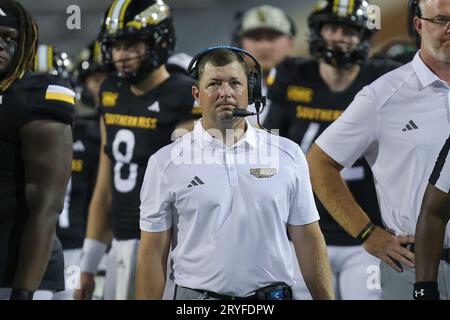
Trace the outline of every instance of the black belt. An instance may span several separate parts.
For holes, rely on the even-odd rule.
[[[440,260],[447,261],[445,262],[450,263],[450,248],[443,248],[441,258]],[[415,251],[415,244],[407,244],[405,247],[409,250],[414,253]]]
[[[244,297],[227,295],[201,289],[195,289],[183,287],[176,285],[176,289],[177,291],[177,287],[190,290],[197,292],[201,294],[206,298],[204,299],[211,298],[212,298],[220,300],[256,300],[256,294]]]

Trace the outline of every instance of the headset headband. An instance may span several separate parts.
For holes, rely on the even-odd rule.
[[[247,51],[243,49],[237,47],[224,45],[220,45],[204,49],[194,56],[189,64],[188,68],[187,69],[189,75],[192,75],[194,70],[198,67],[198,63],[202,58],[204,56],[210,52],[220,49],[224,49],[229,50],[240,53],[242,53],[249,57],[255,64],[254,69],[255,67],[256,72],[258,73],[259,79],[262,79],[262,68],[261,66],[255,57]]]

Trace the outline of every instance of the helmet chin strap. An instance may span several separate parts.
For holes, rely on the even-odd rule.
[[[325,54],[323,54],[321,58],[328,64],[329,64],[337,68],[348,70],[352,68],[354,65],[359,64],[354,62],[355,58],[354,57],[354,52],[344,52],[340,50],[338,50],[334,48],[326,48],[325,50]]]

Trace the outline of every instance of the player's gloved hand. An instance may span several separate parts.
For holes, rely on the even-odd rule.
[[[414,237],[410,236],[395,236],[382,229],[377,226],[373,232],[363,244],[363,246],[366,251],[382,260],[398,272],[403,272],[402,264],[412,268],[414,267],[414,253],[402,246],[410,243],[414,243]]]
[[[414,288],[413,295],[414,300],[439,300],[439,295],[438,286],[437,282],[429,281],[425,281],[423,282],[417,282],[414,284]]]
[[[95,288],[95,279],[93,274],[91,273],[85,272],[81,272],[80,279],[80,288],[75,290],[74,295],[74,299],[77,300],[92,300],[93,293]]]

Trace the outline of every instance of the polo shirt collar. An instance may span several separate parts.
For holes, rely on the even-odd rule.
[[[201,148],[208,147],[219,146],[223,147],[225,146],[222,140],[214,138],[209,132],[205,130],[203,126],[202,119],[200,119],[196,124],[193,131],[194,138]],[[226,147],[229,148],[238,147],[244,144],[248,145],[253,148],[257,148],[257,137],[256,130],[245,118],[246,124],[246,130],[244,135],[239,140],[236,144]]]
[[[448,85],[442,80],[425,64],[420,56],[420,49],[415,55],[413,60],[412,63],[414,71],[416,74],[421,84],[424,88],[429,86],[435,82],[439,82],[444,85],[448,87]]]

